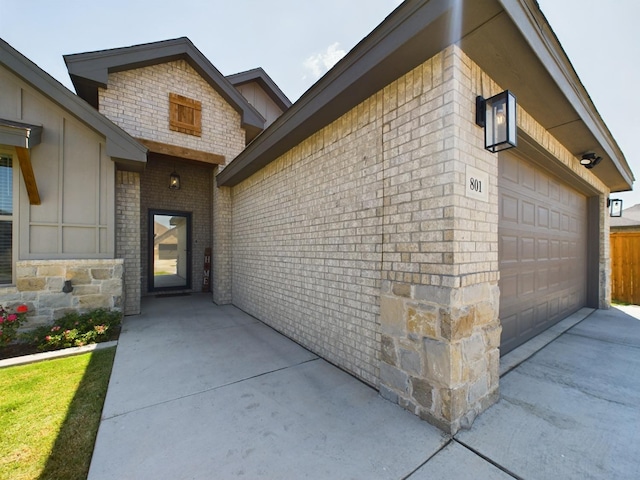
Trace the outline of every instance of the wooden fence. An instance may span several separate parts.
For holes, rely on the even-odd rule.
[[[632,304],[640,305],[640,232],[615,232],[610,235],[610,249],[612,273],[611,277],[612,287],[612,299]]]

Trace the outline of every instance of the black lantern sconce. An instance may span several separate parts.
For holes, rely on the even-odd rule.
[[[588,152],[583,154],[580,161],[581,165],[588,169],[592,169],[602,161],[602,157],[598,156],[593,152]]]
[[[169,188],[173,190],[179,190],[180,188],[180,176],[174,170],[170,175],[170,181]]]
[[[499,151],[509,149],[517,146],[517,139],[516,98],[508,89],[486,100],[481,96],[476,97],[476,124],[484,128],[485,132],[485,149],[495,153]]]
[[[609,214],[610,212],[610,217],[622,217],[623,201],[622,199],[612,199],[608,198],[607,201],[607,207],[610,209]]]

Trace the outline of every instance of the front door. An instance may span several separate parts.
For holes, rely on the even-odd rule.
[[[175,212],[160,210],[150,210],[149,215],[149,224],[150,240],[149,250],[150,254],[149,277],[149,291],[178,290],[191,289],[191,214],[186,212]]]

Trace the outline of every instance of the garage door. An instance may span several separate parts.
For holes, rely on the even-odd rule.
[[[585,305],[587,286],[587,198],[558,178],[529,162],[510,153],[502,153],[499,160],[499,224],[500,312],[502,327],[501,354],[506,353],[556,323]]]

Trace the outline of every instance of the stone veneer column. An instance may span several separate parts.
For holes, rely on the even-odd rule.
[[[116,204],[116,257],[124,259],[124,301],[123,310],[125,315],[140,314],[141,286],[141,254],[140,250],[141,226],[140,197],[140,174],[136,172],[116,171],[116,190],[115,194]]]
[[[213,237],[212,260],[212,274],[211,285],[214,302],[219,305],[228,304],[232,303],[232,265],[231,261],[232,257],[231,249],[232,227],[232,199],[230,187],[217,187],[214,182],[213,193]]]
[[[381,299],[381,321],[382,343],[380,371],[380,392],[382,396],[398,403],[415,414],[444,430],[453,434],[461,428],[470,426],[477,415],[498,400],[500,327],[498,319],[499,292],[497,284],[480,284],[464,288],[455,288],[414,285],[386,281]]]
[[[470,425],[478,414],[498,399],[500,326],[498,318],[499,305],[497,156],[484,150],[482,132],[475,124],[475,98],[477,94],[471,64],[459,47],[449,47],[403,78],[385,88],[383,145],[384,163],[383,281],[380,302],[380,323],[381,341],[379,390],[382,395],[450,433]],[[482,176],[485,196],[478,198],[467,194],[468,172]]]

